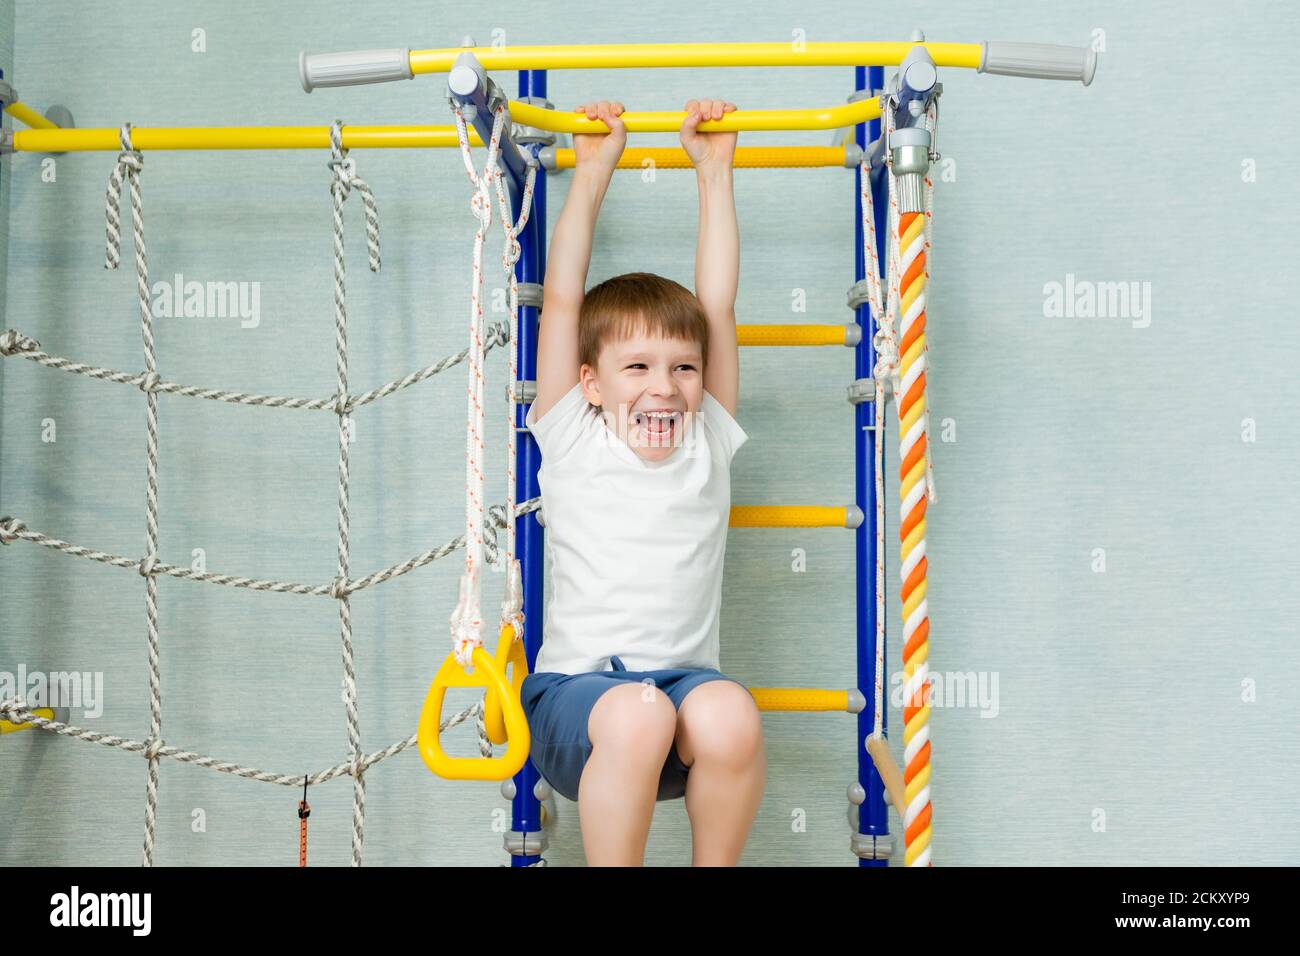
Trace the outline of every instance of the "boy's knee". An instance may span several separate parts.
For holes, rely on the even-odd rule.
[[[608,690],[598,698],[588,719],[588,735],[594,747],[601,743],[616,745],[638,743],[645,745],[661,743],[665,755],[672,742],[676,728],[676,710],[667,695],[653,685],[625,683]]]
[[[692,755],[726,763],[750,764],[764,751],[761,716],[751,694],[744,688],[730,682],[718,681],[709,683],[692,701],[686,721]]]

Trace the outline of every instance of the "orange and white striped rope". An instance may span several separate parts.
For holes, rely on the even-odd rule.
[[[898,223],[901,326],[899,392],[895,399],[900,431],[900,575],[902,579],[904,690],[904,775],[906,804],[904,819],[907,865],[929,865],[932,811],[930,800],[930,748],[928,688],[928,634],[926,532],[928,444],[926,430],[925,324],[926,285],[924,240],[925,218],[924,213],[903,213]]]
[[[904,722],[905,865],[931,866],[932,809],[930,787],[930,719],[928,659],[930,630],[927,600],[926,511],[933,497],[926,388],[927,357],[926,316],[928,277],[926,265],[930,196],[923,211],[899,213],[894,195],[890,198],[896,220],[899,333],[899,377],[895,395],[900,437],[900,573],[903,610]],[[932,104],[926,120],[934,120]],[[933,184],[926,178],[927,194]]]
[[[933,181],[925,176],[924,211],[900,214],[895,178],[886,151],[889,201],[886,281],[883,293],[875,244],[874,213],[867,160],[861,164],[860,174],[869,295],[878,326],[873,342],[876,348],[875,385],[877,560],[875,571],[877,608],[875,714],[873,738],[883,739],[884,576],[883,453],[885,381],[890,380],[900,421],[900,567],[904,647],[904,806],[898,808],[904,822],[907,866],[931,866],[932,810],[929,785],[930,773],[927,576],[925,515],[928,502],[934,500],[926,391],[927,344],[926,325],[927,257],[932,216]],[[927,109],[927,125],[933,137],[938,108],[932,99]],[[893,131],[893,108],[884,110],[887,142]],[[902,316],[901,330],[897,331],[899,312]]]

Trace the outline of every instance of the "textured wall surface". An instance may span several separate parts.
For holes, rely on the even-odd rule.
[[[456,46],[464,34],[516,44],[853,39],[1016,40],[1105,46],[1092,87],[944,71],[929,318],[937,499],[929,521],[931,668],[945,691],[973,676],[975,698],[945,694],[932,713],[935,864],[1293,864],[1300,856],[1295,586],[1298,366],[1293,157],[1297,14],[1288,4],[916,3],[863,16],[853,3],[736,5],[704,20],[679,0],[616,11],[584,0],[544,14],[508,4],[387,3],[382,18],[330,0],[274,4],[0,3],[0,66],[32,106],[67,105],[81,127],[449,123],[442,78],[304,95],[296,77],[298,50]],[[159,373],[183,384],[322,399],[334,390],[331,217],[325,151],[147,153],[142,180],[151,279],[243,283],[258,290],[258,317],[158,317]],[[173,745],[289,775],[347,760],[338,610],[329,598],[259,593],[164,577],[160,583],[164,738]],[[335,576],[337,426],[331,413],[259,408],[160,396],[161,559],[232,574],[320,585]],[[465,348],[474,219],[457,150],[353,152],[380,205],[383,272],[368,273],[357,196],[347,214],[352,390],[369,389]],[[0,510],[54,537],[136,559],[145,553],[145,401],[139,389],[63,373],[15,358],[0,362]],[[119,271],[104,270],[104,193],[114,153],[6,156],[0,169],[5,321],[58,356],[135,373],[144,368],[129,237]],[[136,573],[18,542],[0,550],[0,672],[86,671],[103,677],[98,712],[78,724],[142,740],[149,728],[144,582]],[[853,535],[832,530],[733,530],[729,538],[722,624],[722,669],[751,686],[847,687],[854,673]],[[353,576],[396,563],[463,532],[464,365],[358,411],[351,455]],[[848,503],[853,495],[852,355],[836,349],[744,349],[738,420],[752,437],[733,467],[735,503]],[[147,765],[136,755],[28,731],[0,743],[0,863],[138,863]],[[844,293],[853,276],[853,178],[850,170],[738,170],[735,181],[741,236],[740,322],[849,322]],[[855,775],[854,722],[847,714],[765,715],[768,788],[743,860],[746,865],[851,865],[845,791]],[[352,597],[361,727],[367,752],[408,736],[441,658],[463,558],[458,554]],[[497,865],[508,807],[495,784],[442,781],[407,751],[367,773],[366,864]],[[287,865],[296,861],[296,791],[163,761],[156,862],[169,865]],[[620,99],[632,110],[678,110],[690,96],[725,96],[743,108],[835,105],[852,92],[851,68],[554,71],[549,98],[562,110],[590,98]],[[606,198],[588,281],[645,269],[693,284],[696,196],[691,175],[664,171],[652,182],[620,172]],[[348,863],[352,789],[345,778],[312,789],[312,863]],[[1051,284],[1132,283],[1150,309],[1101,318],[1048,314]],[[658,805],[646,862],[682,866],[690,859],[690,823],[680,801]],[[504,501],[504,354],[490,355],[488,499]],[[561,800],[549,861],[583,864],[576,805]],[[742,133],[739,144],[827,144],[830,134]],[[896,578],[890,573],[890,673],[900,672]],[[502,285],[496,222],[486,256],[488,289]],[[550,177],[549,226],[557,219],[571,174]],[[496,608],[502,578],[487,575],[483,606]],[[901,753],[897,681],[889,721]],[[638,145],[674,145],[676,134],[654,134]],[[471,753],[472,730],[450,734]]]

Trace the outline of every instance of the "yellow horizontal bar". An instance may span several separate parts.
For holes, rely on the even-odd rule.
[[[856,328],[856,324],[800,324],[788,325],[746,324],[737,326],[737,337],[739,346],[845,346],[851,344],[849,340],[850,330]]]
[[[810,712],[849,711],[848,690],[829,690],[805,688],[750,688],[750,692],[761,711]]]
[[[729,527],[834,527],[845,528],[851,526],[849,506],[779,506],[762,505],[758,506],[735,506],[731,507]]]
[[[754,130],[821,130],[845,128],[880,117],[880,105],[877,99],[868,99],[839,106],[820,108],[777,110],[738,110],[724,114],[723,119],[702,121],[696,129],[701,133]],[[546,130],[574,134],[600,134],[609,132],[607,125],[599,120],[588,120],[585,113],[552,110],[512,100],[509,109],[513,121]],[[624,112],[620,116],[628,132],[677,132],[687,116],[683,111],[664,112]]]
[[[738,146],[735,151],[733,166],[737,168],[786,168],[845,167],[846,147],[790,146],[771,146],[749,147]],[[649,164],[662,169],[691,169],[694,165],[681,147],[627,147],[617,166],[622,169],[640,169]],[[557,169],[575,169],[575,150],[568,148],[560,148],[555,151]]]
[[[268,149],[330,149],[329,126],[302,126],[298,127],[158,128],[132,128],[131,145],[141,150]],[[344,148],[458,147],[458,140],[455,126],[345,126],[342,137]],[[54,129],[22,130],[14,133],[15,150],[33,152],[114,151],[121,149],[119,129]],[[472,128],[467,130],[471,146],[480,147],[484,144]]]
[[[486,70],[641,68],[650,67],[843,66],[898,65],[914,46],[924,46],[939,67],[979,68],[983,44],[892,41],[843,42],[806,42],[799,44],[783,41],[772,42],[534,46],[510,46],[411,50],[409,58],[413,74],[448,73],[461,53],[471,52]]]
[[[18,732],[24,730],[32,729],[36,726],[31,723],[25,723],[17,724],[7,720],[0,719],[0,735],[8,734]],[[54,710],[51,708],[32,708],[31,711],[33,715],[52,720],[56,719]]]
[[[19,100],[5,107],[4,111],[29,127],[36,129],[54,129],[58,128],[54,123]]]
[[[284,127],[234,127],[132,128],[132,147],[142,150],[330,149],[328,126],[288,126]],[[703,132],[731,130],[805,130],[843,128],[880,117],[879,101],[869,100],[826,109],[734,111],[720,120],[702,122],[697,128]],[[31,126],[39,117],[45,125],[15,132],[14,149],[25,152],[119,151],[119,129],[59,129],[28,110],[29,115],[13,114]],[[458,146],[456,126],[343,126],[343,148],[448,148]],[[561,113],[510,100],[511,121],[556,132],[599,134],[609,132],[605,123],[577,114]],[[686,114],[680,112],[623,113],[621,117],[630,132],[670,132],[679,130]],[[774,154],[804,157],[793,165],[843,165],[843,147],[787,147],[800,153]],[[754,148],[749,155],[765,159],[752,165],[770,165],[771,148]],[[471,146],[482,147],[484,143],[473,128],[467,129]],[[568,166],[572,167],[572,150],[561,150],[569,155]],[[835,163],[827,162],[839,153]],[[11,112],[21,104],[12,104]]]

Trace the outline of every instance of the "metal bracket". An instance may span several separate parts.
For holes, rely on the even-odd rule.
[[[855,310],[865,304],[872,305],[869,280],[864,278],[852,284],[848,290],[846,303],[848,308]]]
[[[535,380],[516,380],[513,385],[508,384],[506,390],[506,401],[518,404],[526,404],[535,401],[537,393],[537,385]]]
[[[512,830],[504,835],[503,843],[506,851],[511,855],[524,856],[539,856],[549,847],[549,841],[544,832],[526,832]]]
[[[14,152],[14,131],[10,129],[2,129],[0,132],[0,154],[10,154]]]
[[[511,128],[511,135],[515,142],[521,145],[532,143],[539,143],[549,146],[556,145],[556,133],[536,127],[530,126],[512,121]],[[553,110],[555,105],[544,97],[527,96],[517,98],[517,102],[539,106],[543,108]]]
[[[855,406],[861,404],[874,402],[876,393],[876,382],[874,378],[860,378],[847,387],[847,401]],[[886,402],[890,399],[890,389],[887,379],[884,384],[883,394]]]
[[[879,836],[859,833],[853,833],[851,840],[851,851],[861,859],[889,860],[893,854],[893,837],[887,834]]]
[[[518,282],[516,286],[518,305],[533,307],[540,309],[543,304],[543,283]]]

